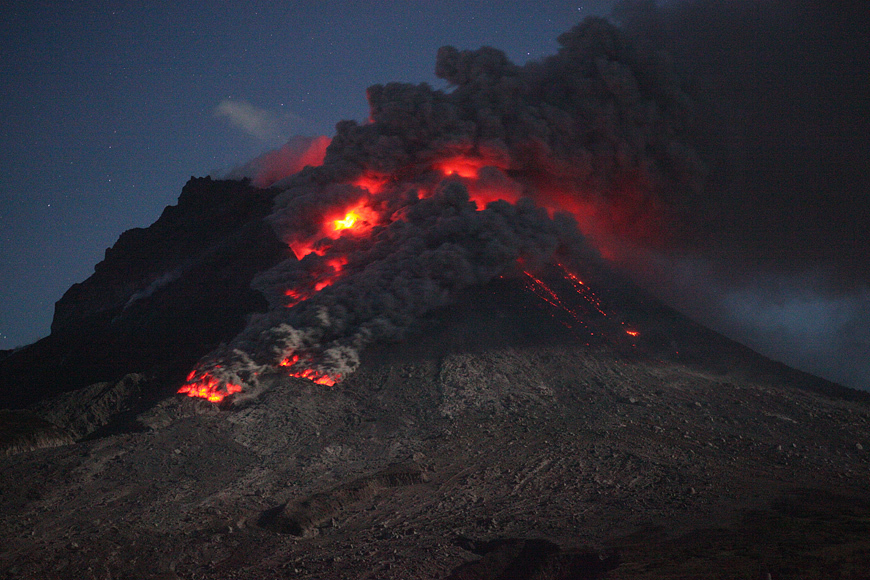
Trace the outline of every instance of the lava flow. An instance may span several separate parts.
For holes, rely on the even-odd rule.
[[[186,379],[186,383],[178,391],[179,394],[186,394],[191,397],[197,397],[204,398],[211,402],[218,403],[228,396],[242,391],[242,385],[221,381],[207,372],[200,374],[195,370],[190,372]]]
[[[407,219],[407,212],[417,203],[431,198],[439,188],[450,187],[451,181],[459,183],[478,212],[485,211],[491,203],[499,200],[514,205],[523,197],[529,197],[551,217],[557,212],[568,213],[579,219],[576,204],[562,202],[572,199],[570,195],[555,192],[545,193],[508,175],[505,163],[482,155],[449,155],[439,160],[401,170],[401,183],[397,176],[364,171],[357,177],[337,186],[326,199],[302,206],[297,215],[310,217],[310,225],[292,230],[287,244],[296,256],[295,281],[283,289],[283,306],[288,312],[302,307],[313,298],[345,277],[351,254],[372,247],[380,233]],[[595,311],[602,316],[608,316],[594,294],[575,274],[556,262],[564,278],[592,309],[581,309],[562,298],[539,277],[526,270],[528,289],[555,308],[568,314],[576,325],[588,326],[586,318]],[[318,384],[332,386],[342,379],[342,373],[319,370],[317,359],[296,354],[298,347],[288,345],[281,356],[265,366],[284,369],[291,376],[310,380]],[[242,389],[238,384],[222,382],[209,373],[193,374],[180,392],[217,401]]]
[[[337,375],[333,377],[325,373],[309,368],[303,368],[298,370],[291,370],[288,376],[299,378],[304,378],[310,380],[315,383],[328,386],[333,386],[341,379],[341,375]],[[300,362],[300,358],[297,354],[291,357],[285,358],[278,365],[282,367],[286,367],[291,369]]]
[[[368,87],[369,122],[341,121],[321,161],[276,183],[266,221],[293,254],[257,274],[251,284],[267,298],[269,311],[251,316],[240,334],[202,359],[197,383],[185,385],[185,392],[199,396],[257,386],[264,372],[280,371],[330,385],[356,371],[364,348],[379,341],[400,340],[421,316],[448,304],[465,290],[516,269],[515,260],[534,257],[533,263],[563,270],[562,277],[527,267],[526,287],[566,316],[558,315],[565,324],[619,332],[621,338],[638,336],[634,328],[621,324],[578,277],[557,263],[556,256],[581,257],[585,245],[610,261],[627,260],[628,248],[666,243],[667,215],[659,198],[663,192],[697,195],[707,172],[691,146],[692,100],[678,91],[679,82],[656,60],[637,58],[607,21],[591,18],[559,37],[560,51],[549,58],[519,67],[494,48],[466,51],[444,46],[437,52],[436,75],[455,88],[448,92],[422,84],[391,83]],[[219,380],[213,389],[209,377]]]

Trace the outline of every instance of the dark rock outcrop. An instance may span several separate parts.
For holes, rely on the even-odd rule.
[[[12,411],[0,410],[0,455],[13,455],[42,448],[59,446],[73,443],[74,439],[62,429],[30,412],[24,411]]]
[[[0,360],[0,407],[21,408],[45,397],[104,381],[115,382],[128,373],[139,372],[162,378],[184,375],[201,356],[240,331],[250,313],[266,309],[266,300],[249,285],[254,275],[287,257],[287,250],[263,219],[271,210],[274,191],[258,189],[243,181],[218,181],[207,178],[192,178],[183,189],[177,205],[166,208],[160,218],[148,228],[127,230],[118,240],[88,279],[71,287],[56,305],[51,335]]]

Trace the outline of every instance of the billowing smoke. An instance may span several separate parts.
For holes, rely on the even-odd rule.
[[[559,255],[588,252],[590,247],[651,283],[686,263],[698,263],[711,279],[725,280],[727,270],[758,271],[757,248],[784,272],[819,254],[812,267],[832,267],[842,281],[851,279],[841,266],[869,256],[867,239],[853,236],[859,219],[838,207],[858,191],[866,192],[866,172],[855,174],[847,167],[870,133],[848,138],[824,123],[820,106],[780,101],[761,66],[747,82],[740,70],[739,46],[751,23],[780,32],[783,23],[768,17],[753,21],[752,11],[786,11],[786,3],[735,2],[718,21],[709,14],[712,2],[674,2],[659,10],[653,2],[624,2],[621,14],[628,36],[603,19],[591,18],[561,36],[557,55],[518,67],[493,47],[468,52],[445,46],[437,52],[436,74],[450,83],[450,90],[396,83],[372,86],[367,92],[371,113],[368,123],[340,122],[322,164],[281,181],[270,222],[295,255],[254,280],[272,306],[229,344],[202,360],[186,388],[204,396],[252,389],[263,371],[283,366],[292,374],[328,384],[355,370],[362,350],[372,342],[399,338],[427,311],[450,302],[462,288],[484,283],[516,266],[517,261],[545,263]],[[713,299],[722,286],[685,280],[663,285],[663,294],[689,288],[687,306],[709,304],[727,320],[728,301]],[[764,161],[761,148],[821,130],[812,153],[788,147]],[[853,246],[838,257],[822,251],[837,226]],[[786,207],[809,215],[814,203],[828,220],[784,220]],[[821,175],[786,172],[810,161],[826,169]],[[821,186],[839,203],[819,199]],[[816,124],[788,126],[798,118]],[[802,222],[797,236],[787,225]],[[773,114],[785,109],[783,125]],[[840,87],[831,93],[849,100]],[[739,33],[737,42],[721,38]]]
[[[580,230],[605,253],[618,253],[624,244],[666,245],[671,234],[668,228],[670,200],[699,193],[706,170],[690,143],[694,108],[671,74],[666,60],[637,53],[608,21],[592,17],[558,38],[561,48],[555,56],[519,67],[500,51],[489,47],[469,52],[443,46],[437,53],[436,74],[450,83],[450,91],[433,90],[430,86],[393,83],[369,88],[370,120],[366,123],[340,122],[321,166],[308,168],[283,182],[269,221],[296,255],[257,277],[253,283],[270,301],[270,311],[254,318],[235,340],[206,358],[191,377],[188,390],[207,396],[253,387],[262,371],[284,365],[290,373],[329,383],[355,370],[362,349],[373,342],[398,338],[424,313],[448,303],[463,288],[487,282],[522,263],[539,264],[553,261],[557,253],[580,254],[589,251]]]
[[[637,259],[631,268],[671,301],[701,320],[775,358],[854,387],[870,388],[870,303],[870,170],[870,120],[865,102],[870,89],[870,11],[864,2],[831,3],[814,0],[725,1],[687,0],[661,2],[624,1],[615,12],[627,37],[644,53],[666,51],[696,110],[693,144],[709,170],[702,195],[682,197],[678,209],[686,234],[677,247]]]

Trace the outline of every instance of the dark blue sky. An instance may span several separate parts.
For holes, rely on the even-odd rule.
[[[137,2],[7,2],[0,9],[0,294],[0,350],[27,344],[48,334],[54,304],[73,283],[84,281],[124,229],[149,226],[176,199],[189,176],[218,175],[297,135],[332,135],[337,120],[367,118],[366,87],[396,81],[445,86],[434,74],[436,50],[444,45],[473,49],[487,44],[502,49],[517,64],[555,52],[557,36],[590,15],[607,15],[617,1],[545,2],[363,1],[141,3]],[[762,120],[733,131],[742,159],[740,190],[722,191],[722,207],[738,236],[726,254],[742,243],[759,257],[756,270],[709,253],[664,256],[653,266],[663,295],[695,317],[777,359],[854,387],[870,388],[870,282],[867,242],[860,251],[849,251],[870,237],[864,226],[870,218],[865,161],[869,156],[866,108],[857,96],[867,88],[866,31],[861,33],[868,9],[840,19],[821,2],[770,1],[786,15],[766,23],[752,12],[755,0],[685,0],[682,4],[696,8],[691,25],[685,14],[661,27],[684,66],[709,84],[710,95],[731,94],[734,118]],[[801,206],[792,212],[781,201],[820,174],[820,167],[845,184],[836,192],[808,185]],[[727,204],[739,198],[748,209],[771,210],[765,225],[743,227],[747,213]],[[825,242],[800,248],[794,245],[816,234]],[[776,228],[792,236],[777,246]],[[756,101],[740,101],[744,95],[761,95]]]

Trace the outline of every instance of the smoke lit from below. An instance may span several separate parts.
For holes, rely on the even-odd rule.
[[[808,336],[807,320],[824,318],[843,332],[867,314],[862,293],[842,302],[766,292],[762,286],[725,281],[705,256],[704,220],[692,218],[730,199],[707,178],[721,168],[709,162],[710,130],[696,116],[707,104],[694,102],[666,55],[627,38],[605,19],[590,18],[558,38],[560,50],[550,57],[518,67],[496,48],[463,51],[443,46],[437,54],[436,74],[451,85],[449,92],[400,82],[371,86],[367,93],[371,113],[367,122],[341,121],[333,138],[299,139],[244,166],[236,173],[276,192],[269,223],[287,248],[287,259],[256,277],[252,285],[268,299],[269,311],[254,315],[239,336],[200,361],[186,392],[220,398],[241,386],[243,392],[256,392],[261,373],[279,371],[329,386],[353,373],[365,348],[374,343],[402,339],[424,314],[450,303],[462,290],[510,273],[526,273],[529,292],[558,311],[565,300],[538,273],[569,258],[577,265],[595,254],[652,286],[672,303],[752,345],[745,336],[763,337]],[[562,277],[578,296],[588,296],[583,271],[566,270]],[[690,276],[685,264],[703,264]],[[636,332],[629,324],[622,334]]]

